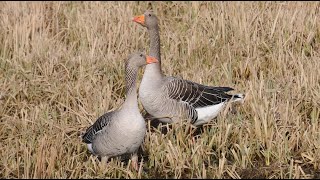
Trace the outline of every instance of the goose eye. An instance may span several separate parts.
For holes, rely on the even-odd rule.
[[[148,14],[149,17],[151,17],[151,14]]]
[[[140,54],[140,57],[143,57],[143,54]]]

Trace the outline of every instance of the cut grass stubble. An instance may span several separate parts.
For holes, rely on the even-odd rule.
[[[212,122],[196,129],[186,122],[172,124],[165,134],[160,127],[154,128],[146,121],[147,130],[145,140],[140,153],[140,171],[136,172],[129,166],[130,162],[112,158],[105,167],[101,168],[98,159],[90,154],[79,138],[79,134],[95,121],[97,117],[109,110],[113,110],[121,105],[124,99],[124,59],[131,53],[140,49],[149,50],[149,40],[146,30],[131,21],[132,17],[143,13],[150,5],[145,2],[1,2],[0,19],[0,127],[0,178],[150,178],[154,177],[173,178],[319,178],[320,140],[319,126],[320,108],[320,49],[319,2],[152,2],[151,5],[160,20],[162,63],[164,73],[208,85],[234,87],[238,93],[246,93],[245,104],[232,104]],[[143,69],[138,75],[141,81]]]

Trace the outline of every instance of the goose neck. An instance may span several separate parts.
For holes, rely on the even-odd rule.
[[[126,99],[124,103],[124,106],[130,108],[130,109],[133,108],[138,109],[137,95],[136,88],[136,82],[138,69],[127,66],[126,69],[125,75],[126,87]]]
[[[150,55],[153,56],[158,59],[159,63],[157,64],[161,64],[161,58],[160,45],[160,41],[159,28],[152,28],[154,29],[149,29],[150,46]]]

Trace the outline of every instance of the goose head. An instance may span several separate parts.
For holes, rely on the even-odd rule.
[[[149,29],[158,28],[158,20],[157,16],[152,12],[153,11],[147,10],[144,14],[137,16],[136,15],[133,19],[133,21],[143,26],[148,28]]]
[[[138,68],[145,65],[153,63],[155,63],[160,62],[157,59],[151,56],[146,55],[142,52],[136,52],[131,54],[130,54],[127,59],[126,64],[127,67],[131,67]]]

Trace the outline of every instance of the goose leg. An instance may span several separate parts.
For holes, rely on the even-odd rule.
[[[132,156],[131,159],[133,168],[137,171],[139,170],[138,165],[138,156],[136,151]]]
[[[192,142],[192,144],[195,144],[195,137],[193,135],[193,130],[191,126],[189,128],[189,137],[191,138]]]
[[[197,143],[196,142],[196,137],[200,134],[202,133],[202,130],[203,126],[202,125],[198,126],[190,125],[189,134],[189,135],[191,139],[193,144]]]
[[[105,168],[107,164],[107,162],[109,158],[108,156],[104,156],[101,158],[101,162],[100,162],[101,164],[101,168]]]
[[[109,158],[108,156],[103,156],[101,160],[102,163],[107,164],[107,162]]]

